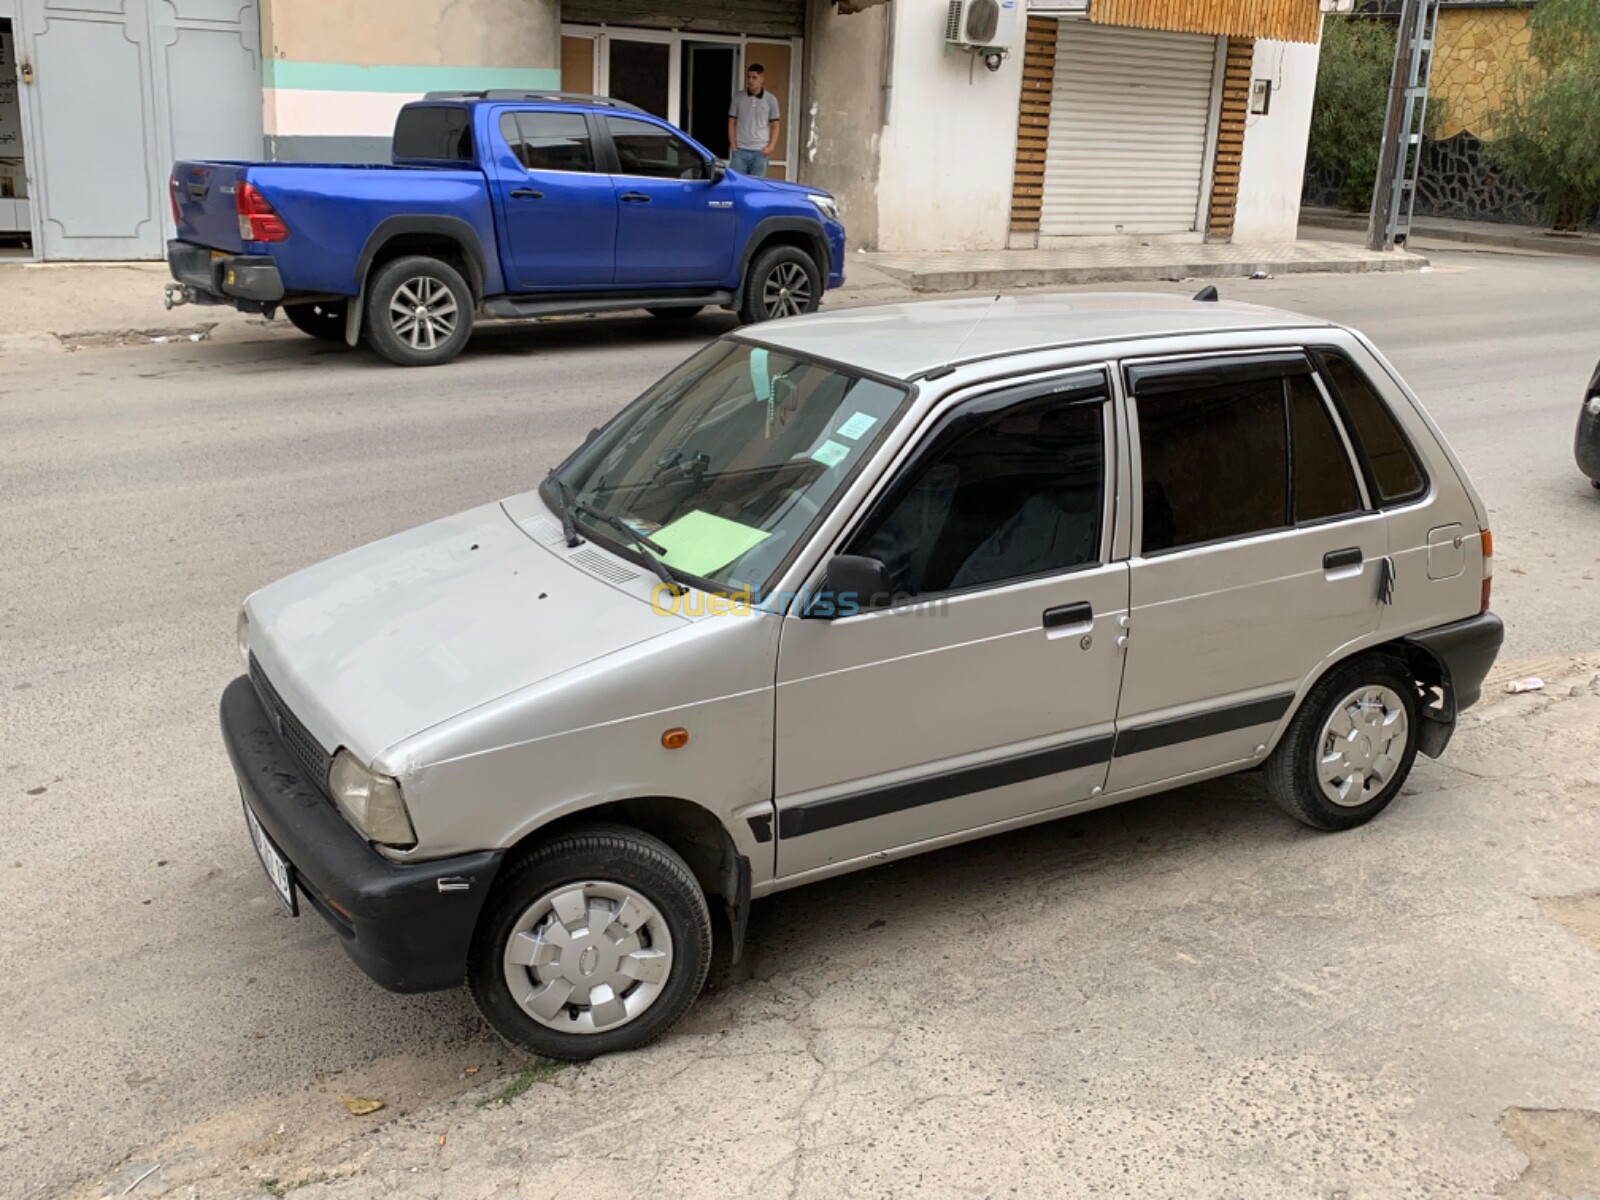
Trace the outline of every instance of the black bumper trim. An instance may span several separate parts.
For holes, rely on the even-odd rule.
[[[455,987],[463,981],[471,936],[504,853],[489,851],[418,863],[393,863],[379,854],[352,829],[319,788],[304,776],[263,709],[247,676],[240,676],[225,689],[221,701],[221,732],[244,799],[277,847],[294,866],[300,889],[339,935],[347,954],[377,983],[396,992],[418,992]],[[468,882],[466,890],[439,891],[440,879]]]
[[[210,248],[172,239],[168,244],[169,270],[175,280],[199,291],[230,300],[242,300],[254,305],[276,304],[286,296],[285,288],[275,260],[269,256],[236,254],[213,257]]]
[[[1402,641],[1427,651],[1440,665],[1444,680],[1448,720],[1453,723],[1455,716],[1478,701],[1483,683],[1497,656],[1504,638],[1504,624],[1494,613],[1486,612],[1478,616],[1405,636]]]

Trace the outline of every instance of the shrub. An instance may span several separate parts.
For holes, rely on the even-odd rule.
[[[1343,201],[1350,210],[1368,209],[1375,183],[1396,38],[1394,22],[1357,17],[1329,17],[1325,22],[1308,145],[1308,166],[1312,171],[1343,179]]]

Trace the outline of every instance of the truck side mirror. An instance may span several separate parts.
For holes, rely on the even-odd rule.
[[[886,565],[875,558],[853,555],[834,555],[826,566],[824,594],[815,597],[805,615],[825,619],[854,615],[859,612],[888,606],[892,598],[892,582]]]
[[[728,162],[719,158],[713,158],[708,165],[708,179],[713,184],[719,183],[726,177],[728,170]]]

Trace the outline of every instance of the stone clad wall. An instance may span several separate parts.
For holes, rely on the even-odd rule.
[[[1440,12],[1435,51],[1430,77],[1430,103],[1443,102],[1443,114],[1435,136],[1447,140],[1464,131],[1483,139],[1492,133],[1492,115],[1503,102],[1509,70],[1528,60],[1530,37],[1527,8],[1505,6],[1447,9]]]

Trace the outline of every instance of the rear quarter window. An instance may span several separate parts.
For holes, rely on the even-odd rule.
[[[467,108],[444,106],[420,106],[402,109],[397,119],[393,140],[393,153],[396,158],[472,162],[474,155],[470,112]]]
[[[1418,458],[1390,410],[1362,371],[1339,350],[1324,348],[1317,351],[1321,372],[1331,391],[1367,473],[1369,485],[1379,505],[1392,505],[1419,498],[1427,490],[1427,477]]]

